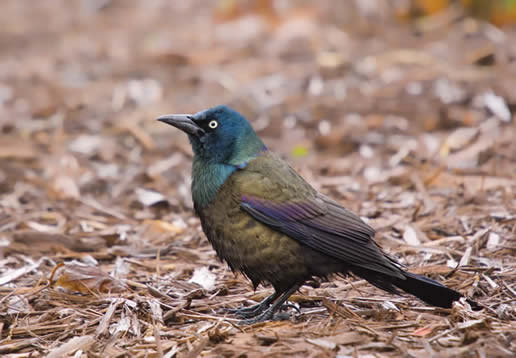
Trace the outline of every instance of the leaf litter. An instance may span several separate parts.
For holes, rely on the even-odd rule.
[[[273,1],[196,1],[181,5],[161,0],[150,2],[127,1],[64,2],[52,0],[29,7],[12,0],[3,3],[0,69],[0,355],[8,357],[121,357],[205,357],[234,356],[373,357],[422,356],[507,357],[516,355],[516,261],[516,171],[514,54],[514,33],[450,11],[416,24],[419,32],[397,22],[385,0],[370,8],[357,1],[341,3],[323,1],[309,5],[294,0],[278,7]],[[240,327],[224,309],[257,303],[272,291],[266,287],[253,292],[248,281],[217,260],[194,215],[189,191],[191,154],[186,137],[152,120],[161,113],[194,111],[225,102],[248,116],[270,147],[285,156],[315,186],[359,214],[378,230],[376,241],[415,273],[428,275],[468,295],[486,308],[473,312],[467,302],[458,302],[449,310],[427,306],[413,298],[388,295],[359,279],[338,277],[306,286],[289,299],[296,307],[289,320]],[[487,65],[477,59],[493,58]]]

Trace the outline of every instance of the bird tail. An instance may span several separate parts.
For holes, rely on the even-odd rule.
[[[415,296],[428,304],[439,307],[447,308],[451,308],[453,302],[458,300],[464,296],[460,293],[445,286],[438,282],[423,276],[404,271],[401,271],[403,278],[388,275],[361,268],[357,270],[353,270],[354,273],[379,288],[392,293],[400,293],[398,289],[400,289]],[[474,301],[466,299],[473,309],[481,309],[481,307]]]
[[[447,287],[438,282],[423,276],[407,272],[404,272],[405,279],[397,279],[393,280],[393,284],[404,291],[417,297],[428,304],[439,307],[447,308],[451,308],[453,302],[459,300],[463,295],[458,292]]]

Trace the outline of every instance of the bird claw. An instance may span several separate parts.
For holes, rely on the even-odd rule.
[[[259,315],[251,318],[244,319],[238,322],[239,325],[251,325],[268,321],[276,321],[289,320],[291,316],[289,313],[285,312],[276,312],[276,313],[271,310],[268,309]]]
[[[246,307],[241,307],[234,309],[225,309],[225,312],[232,314],[240,318],[247,319],[256,317],[263,313],[265,313],[269,305],[261,303],[252,306]],[[281,311],[287,308],[291,308],[295,309],[299,314],[300,312],[299,308],[293,304],[283,304],[280,308]],[[282,313],[277,313],[272,320],[285,320],[285,318],[276,318],[276,316],[281,317]],[[288,315],[287,320],[290,316],[291,314],[283,313],[283,316]]]
[[[249,318],[257,316],[263,312],[267,307],[263,307],[259,305],[252,305],[254,306],[246,307],[242,307],[234,309],[226,309],[225,312],[229,313],[241,318]]]
[[[301,312],[298,306],[294,304],[288,303],[284,304],[280,307],[280,311],[281,310],[288,308],[292,308],[296,310],[298,312],[296,313],[301,313]]]
[[[259,315],[265,311],[269,306],[269,304],[264,302],[261,302],[257,304],[252,306],[247,306],[249,307],[244,306],[234,309],[225,309],[225,312],[236,315],[237,316],[241,318],[250,318],[255,317]]]

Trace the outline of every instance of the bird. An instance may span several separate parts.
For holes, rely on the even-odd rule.
[[[290,296],[304,284],[319,279],[327,279],[331,274],[342,275],[354,274],[380,289],[395,294],[406,292],[433,306],[451,308],[453,302],[463,298],[462,294],[434,280],[408,271],[374,241],[375,230],[354,213],[316,190],[287,163],[265,145],[244,116],[226,105],[220,105],[192,114],[172,114],[160,116],[156,119],[187,133],[193,152],[191,193],[195,212],[200,219],[202,229],[220,259],[226,262],[233,272],[241,272],[251,281],[255,289],[261,284],[271,284],[275,292],[256,305],[228,310],[241,319],[241,324],[251,324],[281,318],[281,309]],[[468,300],[472,307],[478,307],[476,302]]]

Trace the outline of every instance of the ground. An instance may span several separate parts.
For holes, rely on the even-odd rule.
[[[510,357],[516,353],[516,260],[516,29],[497,27],[468,17],[456,7],[426,19],[397,19],[389,2],[334,2],[272,1],[220,1],[50,0],[34,2],[3,0],[0,15],[0,321],[0,355],[8,357],[222,357],[298,356],[303,357]],[[460,302],[450,310],[432,308],[412,297],[390,295],[352,277],[335,277],[315,288],[305,286],[290,299],[298,307],[288,320],[241,327],[223,308],[249,305],[271,293],[269,286],[254,290],[244,276],[233,274],[214,254],[193,212],[190,194],[191,151],[185,135],[153,119],[160,114],[194,112],[224,102],[245,114],[270,148],[284,156],[314,186],[360,215],[377,230],[376,241],[414,272],[431,276],[477,301],[486,308],[477,312]]]

